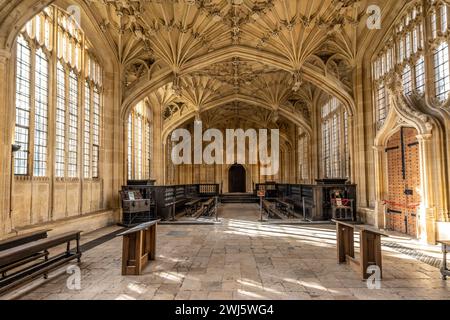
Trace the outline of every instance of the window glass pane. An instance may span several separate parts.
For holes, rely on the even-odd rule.
[[[340,175],[340,149],[339,151],[340,145],[340,134],[339,128],[340,130],[339,118],[338,114],[334,114],[331,123],[332,137],[331,146],[333,162],[332,167],[332,177],[339,177]]]
[[[135,167],[134,165],[135,171],[135,179],[142,179],[142,128],[142,124],[143,120],[141,115],[138,115],[136,119],[135,120],[135,141],[134,145],[135,149]]]
[[[444,33],[447,31],[447,7],[445,4],[441,6],[440,11],[441,28],[441,32]]]
[[[133,164],[132,159],[132,152],[133,148],[132,143],[133,138],[132,135],[132,114],[130,113],[128,120],[128,179],[132,179],[134,178],[132,172],[133,172],[132,168]]]
[[[306,135],[303,135],[299,140],[299,157],[298,155],[299,161],[299,176],[302,181],[306,181],[309,179],[308,152],[308,139]]]
[[[347,177],[347,168],[349,165],[346,158],[348,155],[348,130],[347,115],[338,99],[333,98],[322,109],[327,111],[322,113],[322,152],[324,172],[325,176],[330,178]]]
[[[417,27],[416,27],[413,32],[412,34],[413,40],[413,51],[415,54],[418,50],[418,32],[419,32]]]
[[[99,158],[100,136],[100,116],[101,118],[100,111],[101,113],[100,106],[100,94],[97,88],[94,88],[93,99],[93,149],[92,170],[92,174],[94,178],[99,178]]]
[[[411,56],[412,51],[411,44],[411,33],[407,33],[405,37],[405,51],[406,59],[409,59]]]
[[[85,93],[84,114],[84,178],[91,178],[90,168],[90,164],[91,158],[90,160],[91,132],[91,121],[90,116],[91,118],[90,97],[90,87],[88,82],[86,80],[85,85],[85,90],[84,95]]]
[[[434,54],[435,87],[436,93],[436,98],[441,102],[445,101],[448,97],[448,93],[450,89],[450,81],[448,53],[448,45],[445,41],[439,45]]]
[[[437,17],[435,12],[433,11],[431,15],[431,22],[430,20],[431,26],[431,31],[433,39],[436,39],[437,37]]]
[[[421,56],[416,63],[415,71],[416,77],[416,89],[419,94],[424,94],[425,90],[425,67],[424,58],[425,57]]]
[[[41,177],[46,176],[47,164],[48,131],[48,94],[49,90],[48,85],[48,70],[49,64],[47,58],[42,50],[40,49],[36,52],[35,89],[35,126],[34,135],[35,133],[34,142],[34,176],[38,176]]]
[[[403,88],[403,89],[405,95],[410,95],[412,92],[412,78],[411,69],[409,65],[407,65],[404,69],[402,76]]]
[[[152,128],[147,109],[147,104],[143,101],[134,106],[133,111],[130,113],[128,121],[128,151],[127,149],[128,175],[129,179],[148,179],[151,177],[152,141]]]
[[[383,83],[380,83],[377,92],[376,102],[377,106],[377,129],[380,129],[384,123],[385,120],[387,115],[388,110],[387,109],[387,100],[385,87]]]
[[[68,177],[72,178],[77,177],[77,161],[78,131],[78,77],[72,70],[69,75],[69,83],[68,118],[68,170],[67,168]]]
[[[95,145],[93,145],[92,154],[92,170],[93,178],[98,178],[99,176],[99,166],[98,168],[99,160],[99,146]]]
[[[56,118],[56,145],[55,152],[55,175],[58,177],[65,177],[65,128],[66,123],[65,102],[65,91],[66,93],[65,84],[65,72],[64,68],[60,62],[58,62],[57,67],[57,89]]]
[[[30,113],[30,96],[31,50],[28,44],[22,36],[19,36],[17,43],[16,77],[16,116],[15,139],[15,143],[21,147],[20,151],[16,152],[14,155],[14,173],[17,175],[28,175],[28,161]]]
[[[151,146],[151,142],[150,123],[147,121],[146,120],[145,137],[146,156],[145,159],[145,178],[148,179],[150,178],[150,168]]]
[[[22,149],[14,154],[14,173],[18,175],[32,175],[38,177],[52,176],[52,174],[59,178],[84,176],[87,178],[98,177],[100,147],[101,103],[101,87],[100,83],[102,68],[96,61],[90,62],[93,52],[88,52],[91,45],[77,25],[69,18],[70,14],[55,6],[48,6],[26,23],[17,39],[15,98],[16,114],[14,140]],[[86,89],[77,75],[81,70],[81,63],[86,60],[87,64],[95,66],[93,76],[97,81],[89,78],[91,72],[86,72],[86,83],[95,83],[96,89],[86,90],[89,94],[81,102],[79,93]],[[48,168],[49,146],[54,144],[55,172],[49,175]],[[55,132],[53,137],[49,136],[49,114],[54,115]],[[53,111],[49,109],[50,95],[51,91],[56,97]],[[50,67],[56,63],[55,78],[50,82]],[[33,49],[27,42],[33,41]],[[69,75],[69,69],[73,70]]]
[[[331,177],[330,155],[329,142],[329,132],[328,128],[329,124],[328,122],[324,122],[322,125],[322,133],[323,139],[322,144],[323,142],[322,150],[323,155],[324,171],[326,177]]]
[[[349,178],[350,176],[350,149],[347,147],[344,148],[345,152],[345,156],[344,159],[345,165],[345,169],[344,176]],[[348,116],[347,112],[344,112],[344,146],[349,146],[349,131],[348,120]]]

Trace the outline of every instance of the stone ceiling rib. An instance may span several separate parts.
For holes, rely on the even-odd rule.
[[[357,35],[368,0],[244,0],[240,1],[230,0],[98,0],[92,2],[92,9],[102,20],[101,28],[115,40],[121,62],[125,67],[123,83],[127,84],[124,90],[125,106],[144,95],[146,90],[152,90],[162,86],[173,81],[171,91],[200,112],[201,106],[231,93],[240,94],[252,92],[260,96],[275,109],[279,105],[303,97],[295,93],[312,84],[337,97],[348,105],[349,109],[355,109],[349,83],[356,56]],[[162,69],[155,72],[154,65]]]

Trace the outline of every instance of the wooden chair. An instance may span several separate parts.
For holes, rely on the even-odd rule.
[[[349,199],[336,198],[331,200],[332,214],[332,219],[354,220],[353,219],[354,215],[353,210],[353,204],[354,200],[350,199]]]

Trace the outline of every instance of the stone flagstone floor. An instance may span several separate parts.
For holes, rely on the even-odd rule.
[[[158,225],[157,260],[149,265],[141,277],[121,276],[121,238],[115,238],[92,249],[83,254],[81,266],[82,278],[80,291],[69,290],[65,284],[69,275],[62,270],[45,282],[34,284],[35,288],[24,293],[18,298],[25,299],[220,299],[300,299],[304,300],[321,299],[450,299],[450,294],[447,282],[442,280],[438,269],[383,246],[384,277],[380,289],[371,291],[350,266],[336,264],[335,228],[331,225],[302,226],[286,225],[263,225],[258,222],[259,212],[256,204],[227,204],[220,208],[221,225],[185,226]],[[118,229],[112,226],[82,237],[84,243]]]

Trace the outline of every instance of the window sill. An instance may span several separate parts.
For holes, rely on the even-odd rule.
[[[80,179],[78,178],[64,178],[58,177],[60,178],[55,178],[55,181],[58,182],[64,182],[73,183],[80,182]]]
[[[92,182],[96,183],[97,182],[101,182],[102,179],[100,178],[86,178],[82,180],[85,182]]]
[[[50,180],[50,178],[48,177],[37,177],[25,175],[15,175],[14,178],[17,181],[32,181],[45,182],[49,182]]]

